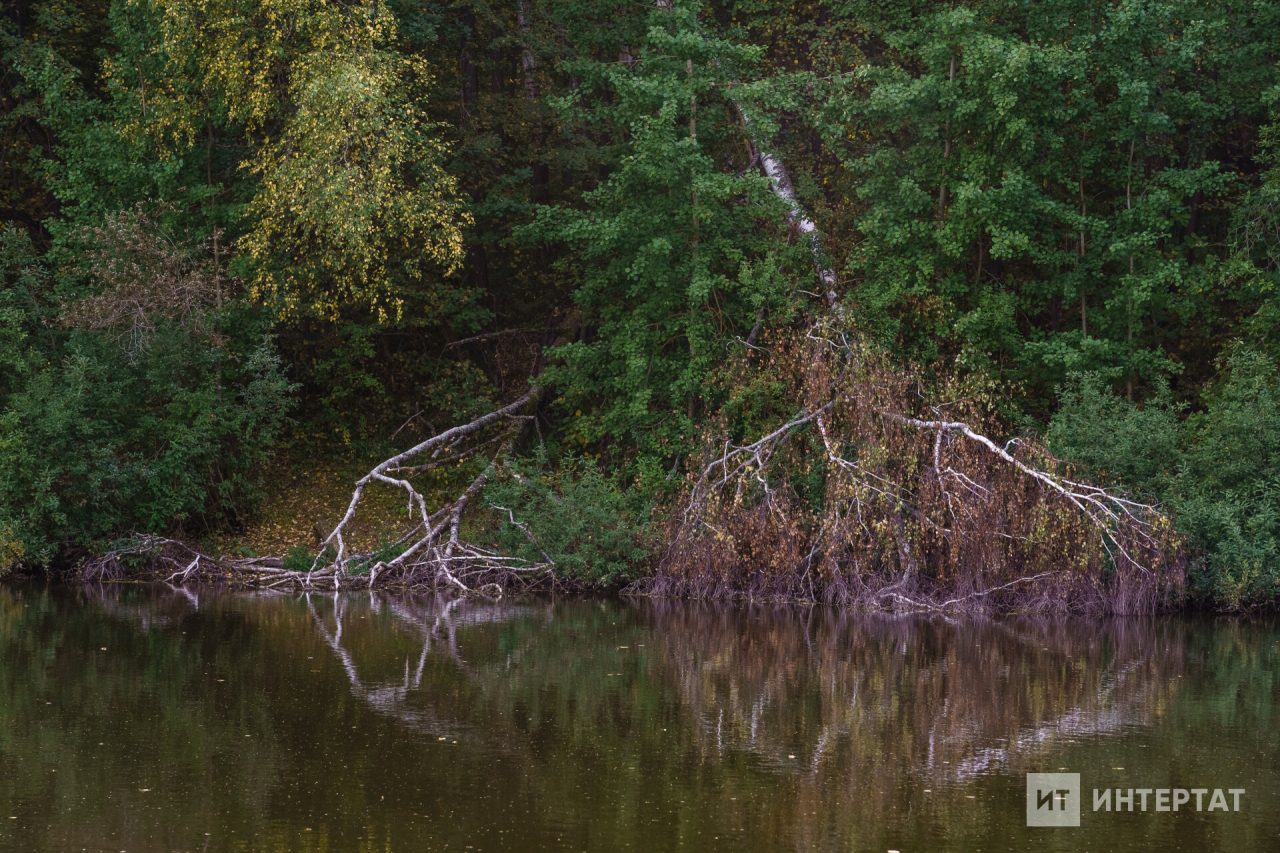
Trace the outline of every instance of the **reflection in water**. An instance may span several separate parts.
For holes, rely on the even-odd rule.
[[[1272,713],[1280,694],[1275,678],[1280,635],[1271,622],[1159,620],[989,622],[851,615],[823,608],[741,607],[670,601],[540,600],[497,604],[386,594],[247,595],[159,588],[0,589],[0,850],[102,850],[858,850],[1149,849],[1176,842],[1185,850],[1277,848],[1280,743]],[[1079,830],[1025,828],[1025,772],[1080,771],[1085,787],[1243,787],[1249,791],[1240,814],[1088,814]]]
[[[374,708],[408,726],[428,732],[444,731],[458,726],[444,723],[408,699],[412,693],[420,690],[425,667],[433,646],[446,655],[464,672],[474,679],[475,673],[463,660],[458,650],[457,632],[460,626],[503,623],[530,612],[530,608],[498,604],[461,608],[466,599],[445,599],[435,595],[426,600],[377,594],[360,596],[334,592],[328,595],[305,593],[303,598],[321,636],[339,661],[350,682],[353,694]],[[401,620],[403,626],[420,637],[422,649],[412,673],[409,658],[405,659],[403,683],[369,686],[361,679],[356,662],[342,641],[348,606],[353,600],[368,604],[371,614],[378,615],[385,610]],[[330,619],[322,618],[317,611],[315,601],[322,598],[332,603]]]

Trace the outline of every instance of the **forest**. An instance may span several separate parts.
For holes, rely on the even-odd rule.
[[[465,593],[547,583],[689,596],[800,600],[936,611],[973,605],[1020,611],[1134,613],[1189,606],[1240,611],[1274,606],[1280,597],[1280,8],[1268,0],[903,0],[764,3],[757,0],[511,0],[9,0],[0,28],[0,572],[197,575],[290,585],[441,584]],[[280,554],[222,547],[258,521],[279,490],[285,460],[305,492],[310,468],[337,459],[364,472],[341,483],[342,508]],[[384,531],[353,532],[381,494],[398,507]]]

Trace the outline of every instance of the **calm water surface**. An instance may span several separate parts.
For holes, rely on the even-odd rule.
[[[1273,620],[959,621],[848,616],[824,609],[577,600],[485,604],[367,594],[258,596],[136,587],[66,588],[0,587],[0,850],[25,851],[727,851],[1280,850],[1280,631]],[[1091,812],[1091,788],[1245,788],[1239,812]],[[1027,828],[1026,772],[1080,772],[1085,793],[1080,828]]]

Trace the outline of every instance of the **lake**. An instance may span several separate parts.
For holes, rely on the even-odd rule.
[[[0,850],[31,851],[771,851],[1280,850],[1280,627],[1274,619],[986,620],[858,615],[825,608],[642,600],[541,598],[493,603],[374,593],[267,595],[129,585],[0,587]],[[1080,773],[1079,827],[1028,827],[1028,773]],[[1150,790],[1148,810],[1094,810],[1093,789]],[[1173,811],[1156,811],[1156,790],[1207,790]],[[1207,810],[1216,789],[1226,792],[1227,809]]]

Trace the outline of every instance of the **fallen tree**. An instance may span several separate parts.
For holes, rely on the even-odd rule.
[[[369,561],[368,555],[349,555],[343,532],[355,517],[366,488],[377,481],[406,491],[410,518],[418,517],[419,523],[395,544],[406,546],[400,554],[388,561],[378,561],[367,570],[371,587],[380,576],[409,583],[428,575],[433,582],[442,581],[465,593],[473,589],[464,579],[524,573],[548,573],[555,563],[547,556],[545,563],[530,563],[503,555],[461,538],[463,516],[481,494],[497,466],[501,465],[525,426],[536,416],[520,413],[528,406],[535,405],[543,390],[535,385],[517,400],[463,425],[448,429],[379,464],[357,483],[345,514],[321,544],[337,548],[333,561],[326,561],[322,550],[303,583],[313,584],[316,572],[331,567],[333,585],[338,586],[351,565]],[[477,447],[464,447],[469,442],[478,442],[479,435],[495,425],[497,434],[483,443],[498,446],[489,462],[455,499],[432,511],[420,491],[414,487],[408,478],[475,453]],[[417,461],[430,451],[428,462]]]
[[[169,583],[216,579],[268,587],[331,588],[389,586],[445,586],[462,593],[501,598],[505,585],[531,586],[540,582],[555,583],[553,559],[545,554],[543,562],[533,562],[506,555],[462,537],[463,518],[480,500],[484,489],[535,415],[522,413],[539,401],[543,389],[534,385],[516,400],[464,424],[447,429],[380,463],[356,482],[346,512],[320,544],[319,551],[305,570],[287,568],[280,557],[231,558],[210,556],[180,541],[154,536],[139,536],[85,564],[82,574],[91,579],[109,579],[123,575],[131,557],[174,570],[161,575]],[[410,520],[418,522],[390,546],[396,555],[382,560],[373,552],[350,549],[345,533],[357,515],[368,488],[379,483],[405,491]],[[483,467],[453,499],[434,509],[411,481],[412,476],[467,460],[488,446],[495,448]],[[501,513],[537,547],[533,533],[506,507],[488,507]]]
[[[1184,583],[1186,554],[1170,520],[1157,507],[1070,477],[1070,468],[1030,435],[999,444],[986,434],[995,422],[982,403],[972,398],[929,404],[919,378],[842,329],[839,320],[824,320],[774,343],[774,363],[792,365],[793,398],[805,401],[794,416],[751,441],[710,434],[703,464],[688,476],[688,495],[670,522],[668,547],[654,576],[637,587],[650,594],[828,601],[839,604],[930,611],[977,608],[1148,613],[1178,600]]]

